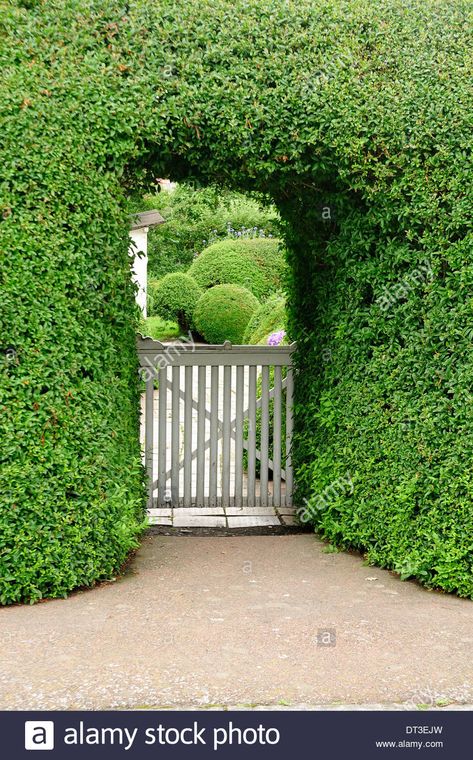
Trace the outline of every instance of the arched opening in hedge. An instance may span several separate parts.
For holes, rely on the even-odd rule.
[[[338,545],[367,551],[369,560],[448,591],[472,597],[473,480],[468,463],[473,447],[471,317],[471,198],[469,194],[471,89],[465,74],[471,43],[468,2],[403,2],[295,3],[279,0],[254,4],[224,0],[194,7],[182,1],[121,5],[113,0],[86,5],[70,2],[10,4],[3,20],[2,70],[6,83],[1,98],[3,133],[2,222],[3,346],[2,503],[0,510],[0,600],[5,603],[59,595],[115,573],[135,544],[143,514],[144,491],[138,441],[138,394],[133,292],[129,280],[127,194],[153,176],[189,177],[271,195],[285,220],[290,262],[291,331],[298,343],[295,461],[301,504],[306,498],[314,527]]]

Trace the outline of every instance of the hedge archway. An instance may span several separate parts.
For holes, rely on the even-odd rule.
[[[473,597],[473,448],[471,194],[471,4],[465,0],[320,0],[208,1],[195,5],[183,0],[131,3],[27,0],[4,6],[1,24],[1,177],[2,379],[0,549],[0,602],[7,603],[60,595],[115,573],[135,544],[143,514],[143,481],[138,442],[138,392],[134,338],[134,300],[129,280],[127,194],[154,176],[188,177],[266,193],[276,202],[284,218],[292,273],[289,287],[291,329],[299,345],[295,456],[301,504],[306,497],[314,525],[335,543],[367,551],[369,560],[443,589]],[[340,486],[349,473],[353,489]]]

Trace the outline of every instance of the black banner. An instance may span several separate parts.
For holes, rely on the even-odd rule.
[[[379,712],[357,711],[256,711],[209,711],[190,712],[160,711],[72,712],[0,712],[1,757],[10,760],[31,759],[31,751],[50,752],[46,757],[64,760],[80,758],[170,758],[211,758],[222,759],[250,757],[276,760],[300,757],[302,753],[311,758],[326,757],[331,759],[401,757],[473,758],[471,746],[472,713],[467,711],[443,711],[433,712],[405,711]]]

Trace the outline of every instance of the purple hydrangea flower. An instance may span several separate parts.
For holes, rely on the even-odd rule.
[[[283,340],[286,334],[285,330],[279,330],[269,335],[267,342],[268,346],[278,346]]]

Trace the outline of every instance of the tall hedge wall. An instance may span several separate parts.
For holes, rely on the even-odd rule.
[[[315,527],[337,543],[366,551],[371,560],[435,586],[473,597],[472,351],[471,160],[471,90],[472,12],[469,0],[263,0],[143,1],[125,4],[109,0],[31,1],[4,5],[0,24],[1,213],[0,232],[2,292],[2,496],[0,518],[0,594],[3,602],[57,595],[115,572],[132,546],[141,515],[142,475],[139,464],[136,363],[133,347],[133,296],[128,282],[126,194],[154,175],[267,192],[284,216],[292,275],[289,284],[290,334],[298,340],[295,461],[300,497]],[[351,490],[334,487],[348,472],[354,486]],[[332,483],[331,497],[320,499]]]

